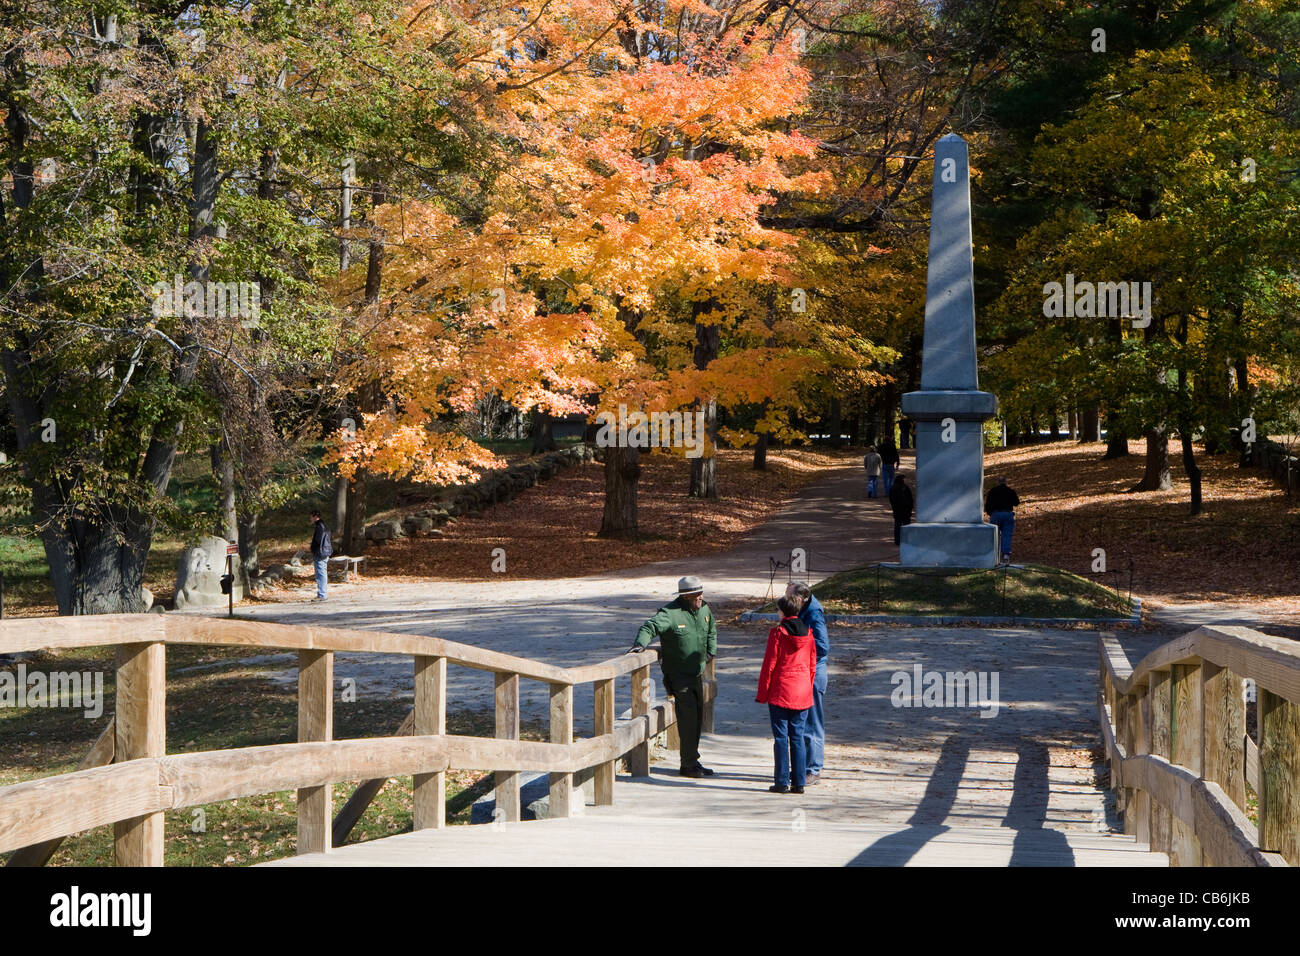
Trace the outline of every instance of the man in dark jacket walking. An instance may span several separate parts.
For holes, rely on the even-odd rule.
[[[1017,493],[1007,485],[1005,476],[998,476],[996,484],[987,492],[984,508],[992,523],[998,527],[1002,563],[1010,564],[1012,537],[1015,523],[1014,508],[1021,504]]]
[[[317,591],[315,601],[325,601],[327,597],[327,573],[328,559],[332,554],[332,547],[329,530],[323,521],[319,510],[312,510],[311,515],[314,525],[311,548]]]
[[[906,482],[904,474],[900,472],[896,477],[889,493],[889,499],[894,519],[894,544],[901,545],[901,527],[911,523],[911,517],[914,504],[913,494]]]
[[[702,583],[698,577],[688,576],[679,579],[677,599],[663,607],[640,627],[634,645],[627,653],[641,653],[657,637],[660,642],[662,675],[665,691],[673,696],[680,743],[680,776],[696,778],[711,776],[715,773],[699,763],[699,744],[704,700],[703,677],[707,660],[712,659],[717,653],[717,632],[716,619],[703,597]]]

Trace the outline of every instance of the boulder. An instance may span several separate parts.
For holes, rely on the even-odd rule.
[[[379,542],[404,536],[403,524],[401,520],[395,518],[378,521],[366,527],[365,536],[367,540]]]
[[[220,585],[221,578],[226,572],[226,540],[213,536],[204,536],[194,545],[182,551],[178,564],[174,604],[177,611],[187,607],[219,606],[228,603],[229,596],[222,593]],[[236,602],[243,600],[243,589],[240,577],[240,558],[236,555],[233,559],[234,570],[233,595]]]
[[[419,533],[426,533],[432,530],[434,523],[430,516],[418,514],[408,516],[402,520],[402,525],[403,531],[408,535],[413,535]]]
[[[154,596],[150,589],[143,587],[141,589],[141,593],[143,604],[143,609],[146,613],[153,607],[154,601]]]

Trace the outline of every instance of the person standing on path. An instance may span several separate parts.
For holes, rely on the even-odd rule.
[[[891,491],[896,471],[900,461],[899,453],[891,437],[887,437],[878,446],[879,453],[882,459],[883,473],[883,490],[887,496]]]
[[[901,527],[910,523],[914,502],[913,494],[906,482],[904,473],[899,472],[889,493],[889,499],[894,519],[894,545],[901,545]]]
[[[810,785],[819,783],[824,763],[825,737],[824,697],[828,684],[828,673],[829,639],[824,610],[805,582],[792,582],[787,586],[786,598],[794,602],[799,621],[807,627],[813,636],[816,658],[812,703],[807,716],[805,734],[807,771],[806,783]]]
[[[696,778],[715,775],[713,771],[699,763],[699,744],[704,701],[703,678],[706,662],[717,655],[717,632],[716,619],[704,599],[702,581],[693,575],[679,579],[677,599],[663,607],[639,628],[634,646],[627,653],[641,653],[657,636],[660,642],[662,675],[665,691],[673,697],[680,742],[680,776]]]
[[[798,617],[799,603],[791,598],[783,597],[777,601],[782,620],[770,630],[756,695],[756,703],[767,703],[774,740],[774,782],[770,792],[800,794],[804,792],[806,776],[806,749],[805,722],[813,702],[813,676],[816,670],[816,646],[807,626]]]
[[[311,546],[317,592],[315,601],[325,601],[327,597],[327,569],[328,559],[332,554],[332,546],[329,530],[323,521],[319,510],[311,510],[311,517],[314,524],[314,528]]]
[[[877,486],[882,473],[882,458],[873,444],[867,448],[864,458],[864,465],[867,475],[867,497],[871,499],[877,497]]]
[[[998,476],[996,485],[989,490],[985,498],[984,510],[988,515],[991,523],[998,527],[1002,564],[1009,564],[1011,559],[1011,547],[1015,521],[1014,508],[1021,504],[1017,493],[1007,485],[1005,476]]]

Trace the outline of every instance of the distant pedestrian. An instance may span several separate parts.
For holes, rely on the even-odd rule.
[[[797,616],[799,604],[785,596],[777,601],[782,620],[770,630],[755,701],[767,704],[774,738],[774,782],[770,792],[803,794],[806,780],[806,754],[805,727],[807,716],[813,702],[813,685],[816,668],[816,644],[807,626]]]
[[[325,601],[327,597],[327,571],[328,559],[332,554],[331,533],[323,521],[319,510],[311,510],[311,516],[314,526],[311,548],[317,591],[315,601]]]
[[[882,474],[882,457],[877,451],[874,445],[869,445],[863,461],[867,476],[867,498],[877,498],[877,486]]]
[[[798,604],[798,618],[812,632],[816,654],[816,669],[813,687],[813,702],[806,721],[805,739],[807,751],[807,766],[806,785],[813,785],[819,783],[824,764],[825,746],[825,728],[824,697],[828,683],[829,637],[824,610],[807,584],[803,582],[789,582],[785,596]]]
[[[910,524],[914,502],[913,494],[906,482],[904,473],[899,472],[888,495],[894,519],[894,544],[901,545],[901,528],[905,525]]]
[[[995,485],[987,492],[984,508],[991,522],[998,527],[1002,564],[1009,564],[1011,559],[1012,538],[1015,524],[1014,509],[1021,503],[1017,493],[1007,485],[1005,476],[999,476]]]
[[[886,496],[891,492],[893,482],[900,460],[898,451],[891,437],[887,437],[879,443],[878,449],[882,459],[883,473],[883,489]]]
[[[658,636],[660,643],[660,661],[665,692],[673,696],[680,743],[680,776],[696,778],[713,776],[715,772],[698,762],[703,706],[703,677],[707,660],[711,660],[717,653],[717,621],[703,597],[703,587],[699,577],[689,576],[679,579],[677,599],[663,607],[640,627],[634,645],[627,653],[640,653]]]

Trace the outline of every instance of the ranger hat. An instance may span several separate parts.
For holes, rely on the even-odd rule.
[[[700,593],[703,591],[703,585],[699,578],[692,576],[687,576],[680,579],[678,585],[678,592],[679,596]]]

